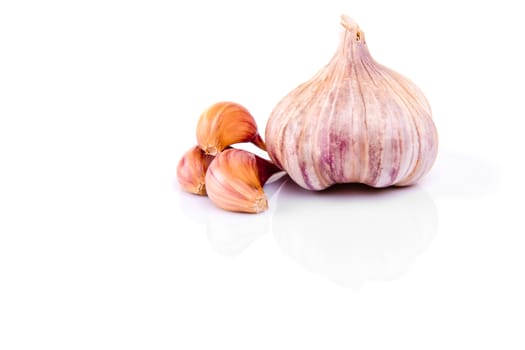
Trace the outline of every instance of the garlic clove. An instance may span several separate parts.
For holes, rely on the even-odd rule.
[[[247,151],[238,149],[228,149],[218,154],[208,168],[205,179],[207,192],[209,197],[215,205],[223,209],[236,212],[255,213],[259,213],[265,211],[268,207],[268,202],[262,187],[267,180],[275,173],[281,171],[274,164]]]
[[[345,15],[340,19],[343,27],[339,47],[329,63],[308,81],[300,85],[281,100],[272,111],[266,126],[266,143],[269,156],[276,165],[285,170],[294,181],[302,187],[311,190],[321,190],[337,183],[363,183],[374,187],[403,186],[415,183],[430,170],[437,156],[438,139],[429,104],[423,94],[415,84],[401,75],[377,63],[369,53],[364,34],[356,22]]]
[[[230,102],[218,102],[206,109],[201,115],[198,121],[197,128],[197,141],[202,150],[208,154],[215,155],[223,150],[227,147],[233,144],[243,142],[251,142],[263,150],[267,150],[265,144],[258,132],[256,123],[253,117],[247,109],[238,103]]]
[[[207,170],[214,157],[206,154],[198,146],[194,146],[185,153],[180,160],[177,167],[177,179],[182,189],[188,192],[199,195],[206,195],[205,176]]]

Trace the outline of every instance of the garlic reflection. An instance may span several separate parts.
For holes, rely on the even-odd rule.
[[[322,275],[343,286],[358,289],[367,281],[390,281],[400,278],[409,268],[417,256],[427,248],[437,233],[438,216],[437,209],[431,197],[417,186],[379,190],[356,184],[340,185],[315,194],[299,187],[290,180],[284,182],[275,197],[275,208],[272,220],[272,230],[276,241],[283,251],[308,270]]]
[[[206,230],[209,243],[214,251],[222,255],[231,256],[238,256],[250,246],[250,244],[265,235],[269,230],[270,223],[268,211],[256,216],[250,215],[240,215],[237,213],[219,210],[213,210],[210,214]]]
[[[248,248],[251,244],[265,235],[270,231],[271,218],[274,213],[276,194],[284,180],[282,172],[271,176],[264,187],[270,206],[268,210],[257,215],[248,215],[225,211],[215,206],[205,197],[192,195],[187,193],[181,192],[180,203],[181,210],[185,216],[198,223],[206,226],[206,234],[211,248],[217,253],[227,256],[238,256]]]

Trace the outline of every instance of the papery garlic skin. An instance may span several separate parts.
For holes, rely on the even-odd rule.
[[[177,168],[177,179],[181,187],[184,191],[199,195],[206,196],[205,175],[210,164],[214,158],[214,156],[208,155],[197,146],[194,146],[185,152],[185,153],[179,161]]]
[[[206,174],[205,181],[208,195],[214,204],[223,209],[236,212],[255,213],[259,213],[265,211],[268,207],[268,202],[262,187],[267,180],[275,173],[280,171],[274,164],[248,151],[232,148],[219,153],[211,163]]]
[[[232,144],[244,142],[251,142],[263,150],[267,150],[265,144],[258,132],[256,121],[247,109],[243,106],[234,102],[225,101],[218,102],[208,107],[200,116],[197,124],[196,135],[198,144],[202,150],[208,154],[215,155],[225,149]]]
[[[432,119],[430,106],[420,89],[402,75],[375,62],[368,50],[363,33],[354,21],[344,15],[341,22],[344,28],[337,51],[329,63],[311,79],[297,87],[281,100],[272,112],[266,126],[265,138],[268,153],[275,164],[287,172],[292,179],[304,189],[321,190],[337,183],[362,183],[373,187],[402,186],[413,184],[430,170],[437,155],[437,132]]]

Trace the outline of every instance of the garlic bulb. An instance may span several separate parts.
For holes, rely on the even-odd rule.
[[[266,127],[266,148],[274,163],[287,172],[294,181],[302,187],[311,190],[321,190],[337,183],[363,183],[374,187],[401,186],[413,184],[429,171],[437,156],[437,132],[431,116],[431,109],[422,92],[407,78],[379,64],[371,57],[366,44],[364,34],[353,20],[343,15],[341,21],[343,28],[339,46],[331,61],[312,78],[292,91],[278,103],[272,112]]]

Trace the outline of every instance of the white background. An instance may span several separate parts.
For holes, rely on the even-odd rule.
[[[1,1],[0,6],[0,349],[521,349],[525,348],[524,159],[524,53],[522,12],[515,1],[274,1],[103,1]],[[271,210],[258,216],[229,214],[215,208],[207,199],[181,193],[175,181],[176,165],[185,150],[194,145],[197,116],[210,104],[224,99],[240,102],[254,114],[262,134],[269,113],[282,96],[325,65],[336,49],[341,13],[350,14],[364,30],[371,53],[377,61],[411,78],[427,94],[440,138],[440,152],[433,170],[419,185],[403,190],[369,191],[350,186],[318,194],[302,191],[285,180],[267,186]]]

